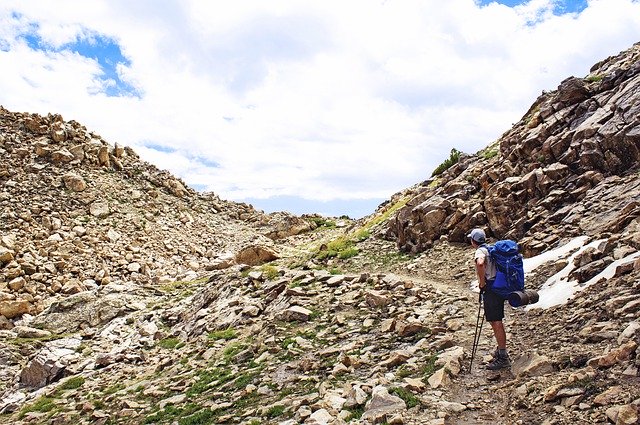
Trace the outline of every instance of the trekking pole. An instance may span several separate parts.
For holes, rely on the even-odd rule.
[[[478,304],[478,314],[475,331],[471,358],[467,374],[471,372],[473,362],[478,345],[484,320],[484,314],[481,320],[481,310],[483,298],[483,292],[484,291],[480,290]]]

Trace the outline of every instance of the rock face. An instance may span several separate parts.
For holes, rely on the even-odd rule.
[[[594,65],[586,78],[571,77],[561,83],[556,91],[542,94],[522,119],[500,138],[498,143],[472,156],[463,156],[458,163],[436,178],[395,197],[409,199],[389,223],[384,236],[396,242],[401,250],[416,253],[429,248],[442,236],[453,242],[464,242],[467,230],[476,226],[485,228],[491,237],[517,239],[529,256],[546,250],[558,240],[558,234],[596,236],[610,232],[619,232],[636,220],[640,211],[640,194],[637,176],[640,157],[640,43],[628,50]]]

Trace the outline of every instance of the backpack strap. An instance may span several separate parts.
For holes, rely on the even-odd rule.
[[[478,248],[483,248],[486,253],[486,258],[490,259],[487,261],[492,261],[491,258],[491,253],[490,253],[488,245],[486,243],[482,243]],[[488,289],[490,289],[495,281],[495,277],[492,279],[487,279],[485,274],[486,284]],[[486,261],[485,264],[486,266]]]

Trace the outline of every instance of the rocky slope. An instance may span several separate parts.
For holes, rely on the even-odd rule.
[[[4,157],[0,167],[0,206],[2,210],[0,257],[0,292],[0,314],[9,319],[22,315],[42,312],[48,295],[69,294],[96,289],[109,283],[134,282],[145,284],[195,278],[199,270],[211,270],[236,260],[249,264],[275,259],[278,254],[272,240],[310,229],[314,224],[288,214],[265,215],[249,205],[225,202],[213,194],[198,194],[170,174],[140,160],[132,149],[112,146],[74,121],[66,122],[58,115],[43,117],[34,114],[12,113],[0,108],[0,154]]]
[[[483,152],[466,156],[439,177],[400,192],[363,221],[262,213],[247,205],[223,201],[213,194],[196,194],[176,178],[140,160],[132,150],[109,144],[77,123],[54,115],[43,116],[0,110],[0,200],[2,208],[0,256],[0,423],[37,424],[208,424],[512,424],[639,423],[640,235],[638,228],[638,110],[640,103],[639,45],[596,65],[585,79],[569,78],[556,91],[543,94],[519,123]],[[543,260],[530,259],[527,286],[541,290],[541,305],[559,285],[572,283],[575,295],[540,308],[508,309],[506,322],[513,368],[490,374],[481,367],[495,347],[489,325],[484,325],[473,369],[469,370],[471,347],[477,322],[478,296],[470,287],[474,273],[464,235],[473,226],[483,226],[493,237],[513,236],[523,243],[527,257],[546,251]]]
[[[442,236],[451,241],[463,242],[466,229],[483,225],[495,238],[510,237],[519,241],[528,255],[538,254],[556,244],[561,236],[586,234],[593,237],[608,233],[621,233],[638,215],[638,178],[640,151],[640,45],[636,44],[629,50],[594,65],[586,78],[571,77],[562,82],[556,91],[543,93],[521,119],[493,145],[473,156],[466,156],[440,176],[399,195],[410,199],[387,228],[387,237],[396,240],[401,250],[412,252],[423,251]],[[637,247],[637,241],[629,241]]]

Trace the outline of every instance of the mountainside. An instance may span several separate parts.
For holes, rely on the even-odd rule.
[[[411,198],[387,227],[387,238],[396,239],[401,250],[411,252],[423,251],[442,236],[453,242],[463,242],[468,228],[485,225],[492,235],[499,238],[508,237],[520,241],[526,255],[537,254],[556,244],[561,237],[585,234],[594,237],[608,233],[621,233],[638,215],[638,172],[640,168],[640,45],[636,45],[629,50],[594,65],[586,79],[570,77],[562,82],[556,91],[541,94],[523,118],[495,143],[476,155],[463,157],[458,163],[439,176],[401,195]],[[628,241],[638,248],[637,239]]]
[[[640,424],[640,224],[640,43],[595,65],[587,77],[565,79],[555,91],[542,94],[520,121],[484,151],[464,156],[440,175],[398,193],[370,216],[357,221],[282,213],[265,214],[248,205],[225,201],[214,194],[198,194],[172,175],[140,160],[134,151],[106,141],[73,120],[0,110],[0,423],[15,424],[376,424]],[[539,290],[540,302],[526,308],[507,308],[508,347],[514,362],[510,370],[495,373],[482,369],[496,346],[489,325],[484,324],[472,370],[469,365],[479,312],[478,294],[471,289],[475,274],[465,236],[471,227],[483,227],[492,238],[517,238],[527,259],[527,287]]]

